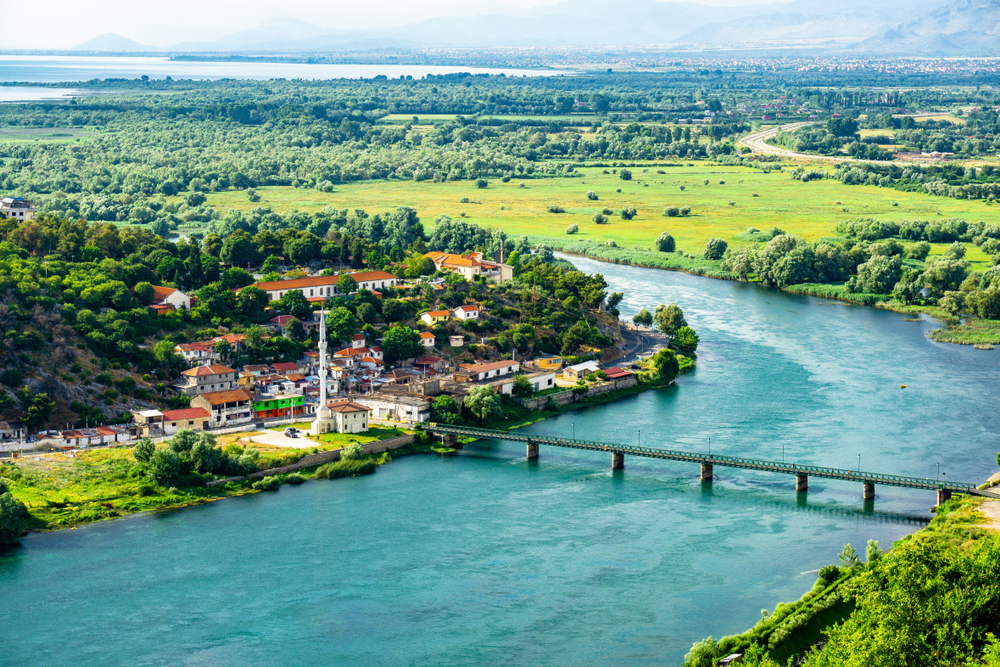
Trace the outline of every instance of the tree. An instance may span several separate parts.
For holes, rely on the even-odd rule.
[[[419,335],[411,327],[398,325],[391,328],[383,338],[382,347],[387,361],[393,363],[418,356],[421,348]]]
[[[624,220],[632,220],[636,216],[637,212],[635,208],[631,206],[627,206],[622,208],[620,212],[620,217]]]
[[[383,319],[388,323],[398,322],[403,320],[407,315],[409,311],[404,302],[399,299],[387,299],[383,302],[382,313]]]
[[[313,311],[312,306],[301,290],[288,290],[281,298],[278,303],[281,310],[299,320],[306,320],[311,319]]]
[[[267,257],[264,262],[262,268],[262,272],[266,274],[267,273],[277,272],[280,267],[281,263],[278,257],[272,254]]]
[[[579,229],[579,225],[577,223],[573,223],[566,227],[565,233],[570,235],[578,233]]]
[[[597,224],[606,224],[608,220],[607,216],[601,213],[597,213],[592,216],[592,221]]]
[[[663,215],[666,217],[677,217],[680,213],[680,209],[677,207],[667,207],[663,209]]]
[[[572,355],[576,353],[582,345],[588,342],[590,337],[590,331],[585,321],[579,320],[563,333],[562,338],[561,354],[565,356]]]
[[[624,298],[624,292],[616,292],[609,295],[606,299],[606,306],[607,312],[617,319],[621,315],[618,306]]]
[[[158,484],[169,487],[176,486],[187,472],[186,462],[177,452],[170,448],[160,448],[155,451],[149,460],[148,469],[148,475]]]
[[[526,397],[534,393],[534,387],[525,374],[517,374],[514,378],[514,383],[512,391],[515,396],[520,397]]]
[[[293,317],[286,324],[285,329],[291,339],[297,342],[301,342],[306,341],[307,333],[302,321]]]
[[[653,316],[647,309],[643,308],[633,316],[633,321],[637,326],[650,327],[653,321]]]
[[[626,169],[621,169],[618,174],[620,179],[624,181],[630,181],[632,178],[632,172]]]
[[[874,255],[869,260],[858,266],[856,275],[847,282],[848,291],[878,294],[886,294],[892,292],[902,276],[902,265],[899,256],[889,257]]]
[[[850,137],[856,135],[858,131],[858,121],[850,118],[831,118],[827,124],[827,129],[829,133],[837,137]]]
[[[679,350],[689,356],[695,353],[697,349],[699,341],[699,337],[693,329],[688,326],[684,326],[676,330],[672,340]]]
[[[8,490],[4,482],[0,479],[0,544],[16,544],[19,540],[22,532],[28,520],[29,516],[27,509],[23,503],[15,498]]]
[[[688,325],[681,309],[675,302],[667,306],[662,304],[655,309],[653,316],[653,320],[657,329],[664,334],[672,337],[676,331]]]
[[[356,315],[361,322],[365,324],[370,324],[374,322],[377,316],[377,312],[372,304],[365,302],[357,305],[356,310]]]
[[[172,437],[168,443],[169,448],[173,451],[179,454],[186,454],[191,451],[198,440],[197,434],[192,429],[181,429]]]
[[[339,293],[344,294],[349,294],[355,292],[358,288],[358,283],[350,274],[342,274],[338,279],[336,286]]]
[[[236,310],[242,317],[251,322],[258,323],[263,322],[266,318],[265,310],[269,303],[269,298],[267,292],[255,286],[249,286],[241,290],[238,295],[236,301]]]
[[[144,306],[151,304],[155,295],[153,285],[148,282],[144,281],[136,284],[133,290],[134,297],[137,303]]]
[[[142,437],[133,449],[132,453],[135,460],[140,463],[148,463],[157,449],[154,444],[148,437]]]
[[[197,435],[197,440],[192,446],[189,457],[194,471],[203,474],[213,474],[223,472],[229,457],[216,447],[216,440],[214,434],[203,432]]]
[[[866,546],[866,561],[869,566],[873,566],[883,557],[883,552],[878,541],[873,539],[869,539]]]
[[[673,381],[677,376],[679,372],[679,363],[674,352],[668,348],[664,348],[658,352],[652,357],[651,361],[654,368],[661,377],[668,382]]]
[[[725,240],[712,237],[706,244],[704,252],[704,258],[711,260],[721,260],[728,246]]]
[[[459,418],[459,406],[453,397],[446,395],[439,395],[433,402],[431,406],[432,417],[433,421],[441,423],[456,423]]]
[[[257,257],[257,252],[253,240],[248,233],[242,230],[237,230],[228,236],[225,240],[222,245],[220,256],[221,261],[232,266],[246,266],[256,261]]]
[[[848,543],[844,544],[838,557],[841,567],[847,569],[855,567],[861,563],[859,556],[853,547]]]
[[[346,460],[361,460],[365,455],[364,449],[360,443],[356,442],[351,442],[341,450],[340,458]]]
[[[344,307],[336,307],[326,313],[326,324],[328,341],[336,344],[349,340],[352,335],[358,331],[361,325],[357,319],[351,311]]]
[[[956,291],[967,276],[968,263],[962,260],[938,259],[927,264],[921,278],[922,283],[928,290],[931,296],[938,298],[948,291]]]
[[[50,400],[47,393],[43,393],[33,394],[26,385],[16,392],[21,402],[22,413],[21,420],[28,426],[33,429],[38,429],[47,422],[55,406],[54,401]]]
[[[482,422],[486,422],[501,413],[501,400],[491,387],[482,385],[471,387],[465,398],[464,403],[465,408]]]
[[[477,178],[475,182],[476,187],[480,189],[484,189],[488,187],[488,180],[481,178]]]
[[[663,252],[674,252],[676,248],[676,244],[674,239],[668,232],[663,232],[655,241],[655,246],[658,251]]]

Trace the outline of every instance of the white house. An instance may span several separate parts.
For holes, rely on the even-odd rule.
[[[321,301],[335,295],[342,294],[337,288],[338,281],[345,275],[350,275],[356,282],[359,289],[365,289],[371,291],[393,287],[401,281],[394,275],[380,271],[371,271],[329,276],[321,276],[284,280],[253,283],[254,286],[266,291],[271,302],[279,300],[287,293],[294,290],[300,291],[308,300]]]
[[[527,379],[532,385],[534,391],[538,392],[553,388],[555,385],[555,371],[543,371],[526,375]]]
[[[171,310],[190,309],[190,297],[178,290],[174,288],[159,286],[153,286],[153,299],[149,308],[159,311],[164,310]]]
[[[520,362],[509,360],[464,366],[453,374],[456,381],[478,381],[496,378],[507,375],[512,375],[520,369]]]
[[[563,370],[563,376],[565,379],[575,381],[597,371],[599,369],[599,365],[593,361],[589,361],[568,367]]]
[[[21,221],[25,221],[33,219],[37,212],[37,208],[32,206],[31,202],[22,197],[7,197],[0,200],[0,215]]]
[[[398,396],[386,393],[378,393],[355,399],[357,403],[364,405],[371,409],[374,418],[414,422],[425,422],[430,420],[430,401],[413,396]]]
[[[435,344],[435,337],[433,333],[427,332],[422,332],[419,334],[420,338],[420,344],[426,348],[429,349],[433,348]]]
[[[369,407],[350,400],[342,400],[328,403],[329,409],[333,415],[338,433],[362,433],[368,430]]]
[[[464,305],[454,309],[454,317],[455,317],[461,320],[468,320],[479,319],[480,307],[476,305]]]

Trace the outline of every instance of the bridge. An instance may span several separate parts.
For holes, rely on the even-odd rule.
[[[740,457],[725,456],[646,447],[513,431],[504,431],[434,423],[425,426],[425,430],[440,436],[444,445],[455,446],[459,437],[526,442],[527,459],[538,459],[540,445],[544,445],[610,453],[612,457],[612,470],[624,469],[624,455],[671,460],[700,464],[701,479],[708,482],[714,477],[714,466],[727,467],[794,475],[796,479],[796,492],[808,491],[808,478],[813,477],[858,482],[863,485],[863,500],[874,500],[876,484],[898,487],[936,491],[938,504],[943,503],[954,493],[1000,498],[998,494],[981,490],[973,483],[954,482],[818,466],[804,465]]]

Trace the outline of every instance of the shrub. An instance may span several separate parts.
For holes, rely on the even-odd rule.
[[[579,227],[577,223],[572,223],[566,228],[565,233],[568,234],[575,234],[579,231]]]
[[[835,565],[829,565],[821,568],[818,573],[819,579],[827,584],[834,582],[839,577],[840,573],[839,568]]]
[[[667,217],[677,217],[680,213],[680,209],[677,207],[668,207],[663,210],[663,215]]]
[[[488,187],[488,182],[486,179],[480,178],[475,180],[475,184],[477,188],[482,189],[484,189]]]
[[[630,181],[632,178],[632,172],[626,169],[621,169],[619,173],[619,177],[624,181]]]
[[[630,206],[622,208],[620,215],[623,220],[631,220],[636,216],[637,212],[635,208]]]
[[[290,473],[286,478],[286,483],[293,485],[298,485],[303,484],[307,479],[298,473]]]
[[[609,239],[605,242],[605,246],[610,247],[617,247],[617,245],[614,239]]]
[[[674,239],[668,232],[664,232],[656,239],[655,243],[656,249],[662,252],[674,252],[676,248],[676,244]]]
[[[586,197],[587,195],[588,200],[595,201],[597,201],[599,198],[596,192],[592,191],[588,191]]]
[[[341,459],[352,460],[359,460],[364,457],[364,450],[360,443],[353,442],[341,450]]]
[[[343,477],[366,475],[375,472],[377,465],[374,461],[361,459],[363,460],[340,459],[342,460],[320,466],[315,473],[315,478],[320,479],[335,479]]]
[[[691,210],[692,209],[688,206],[685,206],[681,207],[680,212],[681,216],[687,216],[690,214]]]
[[[592,221],[597,224],[606,224],[608,220],[606,216],[600,213],[592,215]]]
[[[601,211],[602,214],[608,216],[613,215],[614,212],[612,208],[604,207]]]
[[[682,191],[684,191],[686,188],[686,186],[682,185],[678,188]]]
[[[564,208],[558,205],[549,205],[547,209],[548,212],[557,214],[566,212]]]
[[[252,489],[260,491],[270,491],[277,490],[281,485],[281,479],[277,476],[267,476],[252,483]]]
[[[703,255],[705,259],[714,260],[721,260],[728,246],[725,240],[712,237],[706,244]]]

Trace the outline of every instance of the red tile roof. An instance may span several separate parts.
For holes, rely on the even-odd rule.
[[[189,408],[166,411],[162,412],[163,417],[163,421],[168,421],[185,420],[206,418],[210,417],[210,413],[203,408]]]
[[[298,365],[293,362],[278,362],[271,365],[275,371],[281,372],[298,371]]]
[[[332,411],[341,413],[360,412],[369,412],[371,408],[351,401],[338,401],[336,402],[328,402],[328,408]]]
[[[322,276],[285,280],[262,282],[254,283],[254,286],[266,291],[297,289],[312,287],[336,285],[343,275],[350,275],[358,284],[379,280],[395,280],[397,276],[381,271],[371,271],[345,274],[333,276]]]
[[[201,366],[183,371],[182,374],[191,377],[196,377],[229,373],[235,373],[235,369],[222,365],[209,365],[205,366]]]
[[[252,400],[252,396],[246,391],[241,389],[225,391],[204,393],[192,400],[199,398],[203,398],[207,400],[210,405],[219,405],[234,402],[247,402]]]
[[[155,304],[163,302],[167,298],[174,293],[179,291],[175,288],[160,286],[153,286],[153,303]]]

